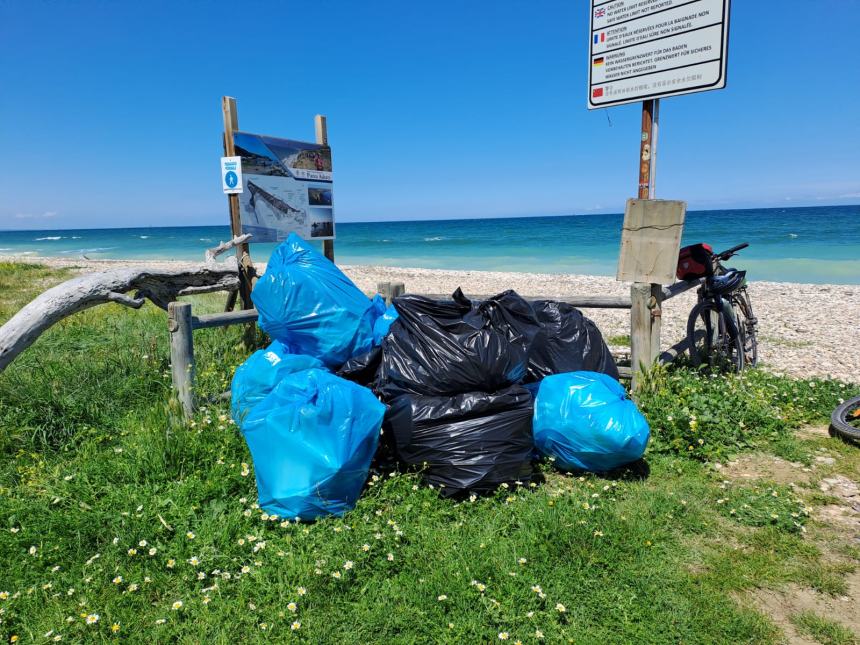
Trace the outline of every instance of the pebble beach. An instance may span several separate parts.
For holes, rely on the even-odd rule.
[[[762,366],[774,372],[796,377],[829,377],[860,384],[860,285],[835,285],[752,281],[749,287],[750,296],[759,324],[759,356]],[[488,271],[463,271],[375,266],[344,266],[339,267],[365,292],[375,292],[378,282],[397,281],[405,283],[407,293],[450,293],[460,286],[466,294],[495,294],[510,288],[526,296],[623,295],[629,292],[629,286],[606,276]],[[82,273],[129,266],[169,267],[188,263],[169,261],[84,260],[32,257],[0,257],[0,261],[22,261],[69,269]],[[663,315],[662,348],[667,348],[685,336],[687,317],[696,300],[695,290],[691,290],[664,303]],[[629,312],[625,310],[587,309],[585,313],[595,321],[607,339],[629,334]]]

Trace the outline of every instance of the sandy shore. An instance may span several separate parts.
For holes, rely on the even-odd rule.
[[[799,377],[830,376],[860,384],[860,285],[819,285],[766,282],[752,282],[749,289],[752,302],[759,321],[759,355],[763,365],[774,371]],[[622,295],[629,292],[629,286],[610,277],[596,276],[418,269],[372,266],[342,266],[343,270],[365,291],[374,291],[379,281],[403,281],[408,291],[422,293],[450,293],[459,286],[468,294],[488,294],[513,289],[524,295]],[[104,270],[112,267],[140,265],[168,267],[183,263],[166,261],[77,260],[17,256],[0,257],[0,261],[26,261],[67,268],[82,272]],[[667,348],[685,335],[687,315],[695,302],[695,292],[688,292],[664,303],[662,345]],[[607,337],[629,334],[629,313],[625,310],[593,310],[585,310]]]

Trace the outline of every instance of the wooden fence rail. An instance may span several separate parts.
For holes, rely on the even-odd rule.
[[[698,286],[702,280],[674,284],[668,287],[653,288],[649,285],[633,285],[630,296],[523,296],[527,301],[554,300],[567,303],[579,308],[631,309],[631,367],[619,366],[620,376],[632,379],[634,389],[638,384],[638,374],[657,361],[670,362],[686,349],[686,339],[660,354],[660,322],[662,302]],[[168,327],[170,334],[171,368],[173,385],[185,414],[191,416],[195,406],[193,391],[195,372],[193,341],[193,330],[256,323],[259,313],[254,309],[193,316],[191,303],[176,301],[168,305]],[[388,305],[396,297],[407,292],[402,282],[380,282],[377,289]],[[450,294],[420,294],[431,298],[450,299]],[[470,295],[471,299],[482,300],[490,295]]]

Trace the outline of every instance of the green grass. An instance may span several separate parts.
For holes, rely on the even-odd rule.
[[[856,645],[858,641],[857,637],[849,629],[834,621],[819,616],[812,612],[804,612],[792,617],[792,621],[801,633],[810,636],[823,645]]]
[[[623,346],[630,347],[630,334],[625,334],[623,335],[611,336],[606,338],[607,344],[613,346]]]
[[[486,643],[508,641],[559,643],[776,642],[780,635],[769,619],[736,599],[758,587],[795,583],[833,594],[844,593],[844,577],[857,561],[857,552],[826,558],[819,528],[807,516],[807,508],[826,499],[768,482],[726,484],[709,462],[749,449],[793,452],[809,460],[822,445],[837,457],[840,471],[856,478],[860,463],[852,449],[832,439],[795,439],[793,429],[806,422],[821,422],[848,388],[834,382],[786,380],[761,373],[721,380],[683,371],[654,373],[640,401],[654,429],[646,476],[568,476],[545,469],[546,481],[537,487],[502,489],[494,497],[458,502],[440,499],[413,474],[375,473],[356,509],[345,516],[299,525],[265,517],[255,505],[254,469],[240,432],[229,422],[227,402],[207,405],[189,424],[182,421],[170,396],[165,314],[149,305],[136,312],[112,305],[80,313],[49,331],[0,376],[0,636],[35,642],[107,641],[120,636],[133,642]],[[232,372],[245,355],[239,327],[194,332],[200,396],[213,397],[228,388]],[[65,275],[40,268],[0,265],[0,314],[4,320],[33,295]],[[221,298],[197,297],[195,307],[217,310]]]

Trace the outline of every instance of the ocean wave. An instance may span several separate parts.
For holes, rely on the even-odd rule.
[[[151,237],[148,235],[140,235],[139,238],[142,239],[148,239]]]
[[[94,247],[92,248],[84,248],[61,251],[60,254],[78,254],[95,253],[102,252],[118,248],[119,247]]]
[[[441,236],[438,236],[434,237],[425,237],[424,240],[428,242],[439,241],[446,239],[445,237]]]
[[[81,236],[71,236],[70,240],[71,239],[81,239]]]
[[[208,242],[210,243],[214,241],[210,238],[200,238],[199,241]]]
[[[61,236],[46,236],[48,237],[35,238],[35,241],[46,241],[48,240],[53,241],[63,239],[63,237]]]

